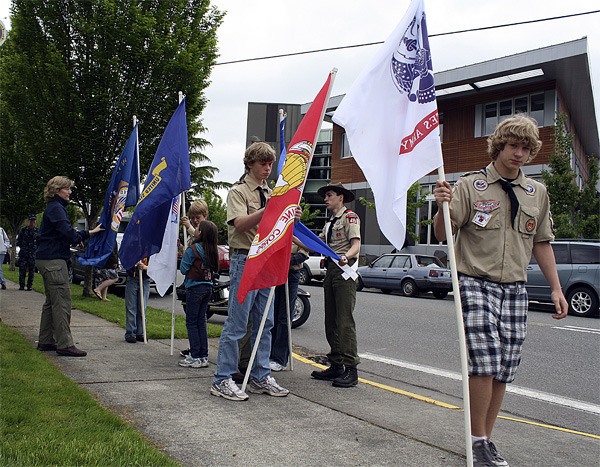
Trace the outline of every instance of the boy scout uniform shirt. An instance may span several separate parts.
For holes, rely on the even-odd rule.
[[[337,218],[332,225],[330,222],[326,223],[321,235],[323,239],[326,239],[327,232],[326,230],[329,223],[329,229],[332,229],[331,239],[328,245],[339,255],[345,255],[351,247],[351,239],[356,238],[360,239],[360,220],[357,214],[345,207],[333,217]]]
[[[453,197],[449,207],[453,232],[458,232],[456,243],[457,270],[461,273],[499,283],[510,283],[526,280],[526,268],[531,258],[534,243],[554,240],[553,228],[546,186],[525,176],[521,169],[517,178],[511,182],[520,206],[515,219],[514,229],[511,220],[511,203],[507,193],[503,189],[499,182],[501,178],[492,162],[482,171],[468,173],[462,176],[453,188]]]
[[[240,232],[236,230],[233,224],[234,219],[240,216],[251,214],[261,209],[261,205],[260,194],[256,187],[261,186],[266,194],[270,194],[271,191],[265,180],[260,186],[247,174],[243,182],[235,184],[228,193],[227,200],[227,214],[228,240],[230,249],[250,249],[253,240],[258,230],[258,225],[245,232]]]

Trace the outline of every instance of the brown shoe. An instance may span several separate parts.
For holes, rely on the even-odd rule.
[[[65,348],[56,350],[57,354],[62,356],[77,357],[85,357],[87,354],[87,352],[81,350],[74,346],[72,346]]]
[[[43,352],[46,351],[55,351],[58,349],[57,348],[56,344],[44,344],[38,343],[37,348],[38,350]]]

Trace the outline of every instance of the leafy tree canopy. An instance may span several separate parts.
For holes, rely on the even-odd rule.
[[[2,49],[0,64],[0,115],[3,132],[2,179],[1,196],[5,211],[21,209],[19,203],[27,207],[18,213],[22,220],[29,212],[42,209],[40,193],[48,179],[59,174],[73,179],[77,187],[72,196],[90,221],[97,218],[114,164],[132,128],[132,117],[137,116],[140,126],[140,163],[142,175],[147,171],[168,121],[178,104],[178,92],[185,94],[194,190],[215,189],[223,184],[211,180],[217,170],[200,151],[209,143],[198,136],[204,129],[200,116],[206,104],[204,90],[209,84],[210,71],[217,58],[217,29],[224,15],[205,0],[83,0],[14,0],[11,13],[12,30]],[[11,173],[4,171],[8,160],[14,167]]]

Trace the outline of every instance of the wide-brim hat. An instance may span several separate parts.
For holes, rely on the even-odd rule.
[[[353,192],[347,189],[339,182],[331,182],[325,186],[318,189],[317,192],[319,195],[324,197],[326,192],[330,190],[334,191],[338,194],[344,194],[344,203],[353,201],[356,198]]]

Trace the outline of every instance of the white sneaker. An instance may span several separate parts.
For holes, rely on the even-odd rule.
[[[254,378],[250,378],[247,388],[250,393],[261,394],[266,394],[277,397],[286,397],[290,391],[278,385],[274,378],[268,375],[264,380],[260,381]]]
[[[194,358],[190,356],[188,356],[184,359],[179,361],[177,365],[184,367],[198,368],[207,367],[208,365],[208,361],[205,362],[204,359],[198,358]]]
[[[228,400],[237,401],[243,401],[249,399],[248,395],[239,388],[234,381],[230,378],[231,379],[225,379],[218,383],[213,383],[210,390],[211,394],[218,397],[222,397]]]
[[[277,372],[282,371],[286,369],[286,367],[274,361],[270,361],[269,365],[271,370]]]

